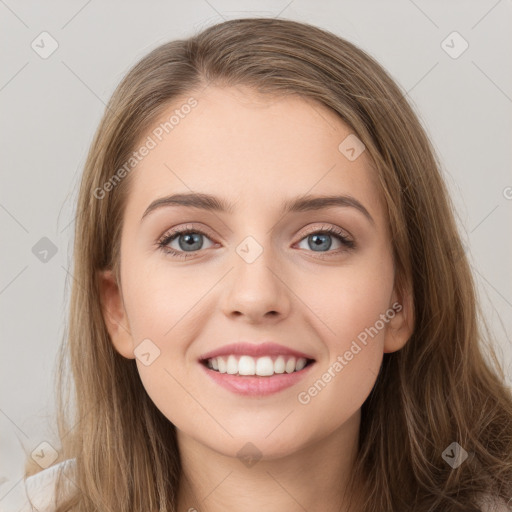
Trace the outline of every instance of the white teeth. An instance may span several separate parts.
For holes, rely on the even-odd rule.
[[[295,372],[296,361],[295,357],[291,357],[286,363],[285,369],[286,373],[292,373],[294,370]]]
[[[302,370],[307,365],[307,359],[303,358],[296,358],[292,356],[283,356],[281,355],[274,359],[269,356],[265,356],[256,358],[246,355],[238,356],[231,355],[213,358],[207,360],[207,364],[208,368],[219,371],[221,373],[245,375],[271,376],[275,374],[291,373]]]
[[[236,358],[232,355],[231,354],[228,358],[227,363],[227,373],[230,374],[234,374],[238,373],[238,363]]]
[[[302,369],[306,366],[307,360],[304,358],[299,358],[296,363],[295,369],[296,371],[300,371]]]
[[[227,365],[225,360],[226,359],[218,357],[220,358],[217,358],[218,364],[218,371],[221,373],[226,373],[227,367]]]
[[[280,374],[284,373],[286,364],[283,356],[278,356],[274,363],[274,369],[275,373]]]
[[[238,373],[241,375],[255,375],[256,371],[256,366],[254,358],[247,356],[241,356],[238,365]]]
[[[257,359],[256,366],[256,374],[260,376],[270,376],[274,374],[274,365],[272,359],[269,357],[261,357]]]

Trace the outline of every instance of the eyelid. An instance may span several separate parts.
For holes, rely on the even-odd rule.
[[[208,228],[202,225],[199,226],[194,223],[186,223],[188,224],[174,226],[167,229],[164,232],[158,239],[159,242],[171,235],[174,236],[190,230],[197,230],[202,233],[213,239],[218,238]],[[306,227],[298,241],[300,241],[306,236],[310,234],[320,232],[326,230],[330,230],[339,231],[340,234],[352,240],[354,238],[349,231],[336,225],[331,224],[327,224],[324,222],[319,226],[316,224]]]
[[[190,252],[172,249],[168,245],[183,233],[194,232],[199,233],[212,241],[214,246],[219,244],[215,242],[216,237],[210,235],[210,230],[207,228],[198,228],[192,223],[170,228],[157,240],[156,245],[159,249],[169,254],[175,258],[187,260],[187,259],[194,258],[206,249]],[[309,225],[294,245],[299,243],[311,234],[318,233],[327,234],[336,238],[345,247],[334,251],[318,252],[316,258],[326,260],[332,257],[336,257],[342,252],[351,251],[357,248],[358,245],[350,233],[337,225],[324,223],[320,226],[316,225]]]
[[[216,238],[212,231],[202,225],[197,225],[194,223],[188,223],[184,225],[179,225],[173,226],[165,230],[164,233],[157,239],[160,241],[170,236],[175,236],[188,231],[197,231],[201,233],[206,235],[211,238]]]
[[[306,236],[310,234],[325,231],[331,231],[331,233],[335,233],[335,232],[339,231],[338,235],[342,235],[348,239],[353,240],[354,237],[345,229],[333,224],[326,224],[324,222],[320,228],[316,225],[311,226],[310,228],[306,228],[306,232],[302,234],[300,240]]]

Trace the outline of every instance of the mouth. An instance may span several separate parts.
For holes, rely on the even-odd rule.
[[[254,357],[242,354],[238,355],[233,354],[214,357],[200,360],[200,366],[210,381],[234,394],[243,396],[248,398],[255,397],[259,398],[280,392],[297,384],[309,374],[316,361],[312,359],[287,355],[273,355]]]
[[[200,363],[208,369],[219,374],[227,374],[239,377],[248,377],[252,376],[263,377],[272,377],[278,375],[298,373],[312,365],[316,361],[313,359],[284,355],[270,355],[258,357],[254,357],[247,355],[232,355],[220,356],[200,360]]]

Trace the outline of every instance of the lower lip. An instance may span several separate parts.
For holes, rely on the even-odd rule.
[[[264,396],[279,392],[296,384],[306,375],[315,363],[311,363],[299,371],[293,372],[289,374],[275,374],[272,376],[242,376],[218,372],[210,369],[202,363],[199,363],[208,376],[215,382],[226,389],[237,394],[248,396]]]

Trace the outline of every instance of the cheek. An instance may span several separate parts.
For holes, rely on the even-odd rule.
[[[201,319],[207,314],[201,300],[211,286],[210,280],[200,281],[191,274],[186,277],[183,273],[170,271],[164,267],[156,268],[132,262],[137,271],[127,271],[125,293],[125,304],[130,323],[134,347],[146,347],[139,354],[149,353],[149,364],[145,364],[143,357],[137,357],[136,362],[141,381],[147,393],[157,408],[177,427],[188,431],[193,430],[195,419],[200,412],[190,394],[197,395],[188,377],[193,370],[193,361],[189,360],[187,350],[193,340],[201,337]]]
[[[337,269],[329,276],[317,277],[315,288],[311,282],[307,288],[317,291],[308,295],[307,305],[312,312],[306,322],[315,326],[314,330],[323,343],[327,353],[315,373],[302,388],[303,394],[298,401],[304,405],[311,403],[309,412],[331,409],[332,417],[332,426],[345,419],[347,414],[354,412],[361,406],[373,387],[382,362],[384,339],[389,320],[395,314],[390,310],[394,279],[393,263],[391,257],[383,257],[380,251],[380,258],[369,258],[365,263]],[[304,287],[300,293],[307,293]],[[340,407],[332,408],[337,403]]]
[[[173,272],[162,258],[157,264],[142,258],[127,259],[126,275],[122,277],[126,283],[124,287],[125,306],[130,322],[131,330],[135,343],[141,338],[153,338],[160,344],[165,340],[174,340],[172,344],[175,349],[180,339],[186,340],[190,335],[190,327],[195,325],[192,320],[201,309],[200,303],[202,298],[211,286],[209,276],[199,277],[197,272],[177,269]],[[178,336],[186,325],[189,335],[185,336]]]
[[[329,272],[304,279],[301,286],[296,286],[294,291],[301,297],[315,315],[310,318],[325,335],[324,338],[331,354],[348,349],[350,342],[376,324],[389,308],[394,286],[394,276],[393,263],[390,256],[383,256],[383,252],[377,252],[381,257],[368,257],[353,265],[342,266]],[[386,324],[382,325],[380,321],[377,326],[379,331],[379,335],[374,336],[376,346],[382,340]]]

